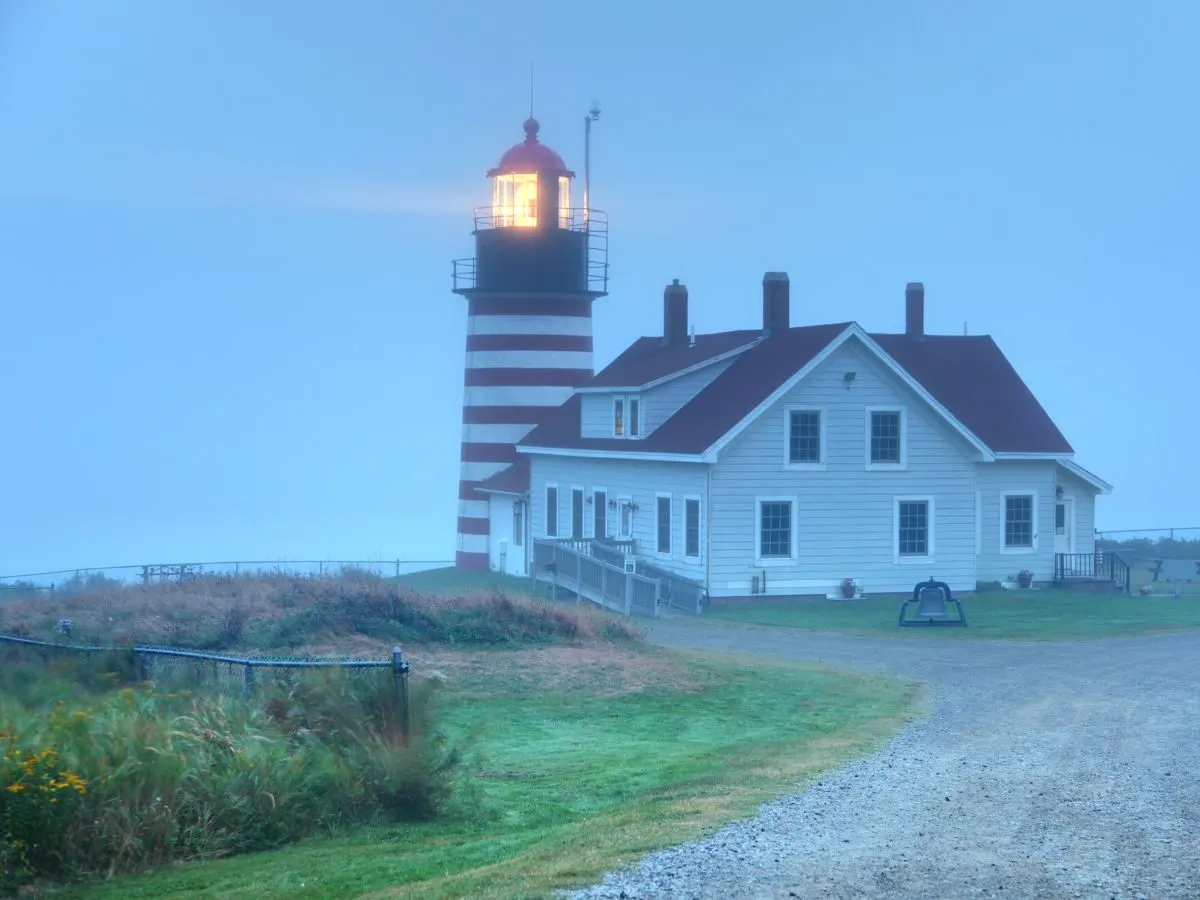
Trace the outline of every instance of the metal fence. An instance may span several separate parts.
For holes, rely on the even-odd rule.
[[[1135,593],[1155,595],[1200,596],[1200,526],[1168,528],[1096,531],[1096,545],[1098,549],[1117,551],[1132,567],[1132,586]]]
[[[231,576],[261,574],[285,574],[315,577],[341,574],[349,570],[365,571],[383,577],[394,577],[454,565],[453,561],[433,560],[375,559],[371,560],[289,560],[162,563],[79,568],[8,575],[0,575],[0,597],[16,593],[30,594],[76,590],[106,585],[114,582],[124,585],[150,583],[160,581],[185,581],[207,576]]]
[[[128,647],[89,645],[40,640],[14,634],[0,633],[0,645],[32,651],[47,663],[68,653],[86,657],[101,654],[131,654],[136,677],[142,681],[155,681],[158,676],[166,674],[169,666],[182,663],[191,668],[192,682],[203,681],[223,685],[234,679],[240,682],[241,692],[248,698],[254,695],[260,680],[257,670],[281,673],[320,669],[337,669],[350,672],[387,671],[390,675],[405,734],[408,734],[410,721],[409,684],[410,664],[405,660],[401,646],[393,647],[390,659],[378,660],[288,657],[249,657],[237,655],[208,653],[187,649],[136,644]]]

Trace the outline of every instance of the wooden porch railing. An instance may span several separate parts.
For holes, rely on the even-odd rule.
[[[580,543],[554,540],[534,540],[534,578],[548,581],[573,592],[576,596],[625,615],[636,614],[651,617],[658,616],[658,582],[634,572],[626,572],[623,565],[616,565],[590,554],[591,548]]]

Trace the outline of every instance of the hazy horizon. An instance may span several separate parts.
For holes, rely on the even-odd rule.
[[[1115,486],[1096,503],[1100,530],[1200,526],[1200,486],[1189,449],[1200,435],[1192,410],[1200,275],[1200,130],[1188,111],[1199,76],[1200,9],[1185,3],[1019,2],[991,8],[954,3],[754,4],[729,17],[679,16],[673,4],[619,2],[577,9],[541,1],[494,9],[459,1],[414,10],[372,1],[347,14],[274,2],[215,1],[183,9],[133,0],[102,3],[14,1],[0,9],[0,273],[7,347],[1,356],[4,483],[0,573],[149,562],[218,559],[454,558],[466,302],[450,292],[451,259],[472,256],[472,208],[488,201],[487,169],[523,135],[531,57],[541,138],[582,175],[583,117],[595,98],[604,110],[593,132],[592,203],[610,216],[610,293],[594,308],[597,370],[639,336],[660,332],[662,287],[676,277],[689,287],[692,320],[700,333],[758,325],[764,271],[790,273],[793,325],[855,320],[871,331],[902,331],[905,282],[924,282],[929,332],[991,334],[1073,445],[1077,461]]]

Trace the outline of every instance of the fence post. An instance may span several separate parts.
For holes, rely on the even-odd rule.
[[[398,558],[395,562],[395,577],[399,578],[401,573],[400,570],[401,562]]]
[[[145,654],[135,650],[137,656],[139,677],[140,681],[144,682],[149,680],[149,669],[148,660]]]
[[[403,658],[403,652],[401,646],[394,646],[392,653],[392,673],[394,690],[401,718],[401,723],[406,743],[409,737],[411,720],[410,716],[409,687],[408,681],[409,665]]]
[[[255,686],[254,679],[254,667],[250,664],[246,664],[244,668],[244,694],[247,699],[253,696]]]

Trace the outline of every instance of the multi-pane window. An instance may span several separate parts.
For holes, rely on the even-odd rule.
[[[897,464],[901,462],[901,415],[899,411],[872,411],[870,421],[870,461],[876,464]]]
[[[571,536],[574,540],[583,538],[584,504],[584,492],[582,488],[576,488],[572,490],[571,507]]]
[[[794,464],[821,464],[821,415],[819,411],[811,410],[793,410],[789,412],[788,429],[788,462]]]
[[[558,490],[556,486],[546,486],[546,523],[545,532],[548,537],[556,537],[558,532]]]
[[[672,524],[671,520],[672,504],[670,496],[658,496],[656,500],[657,504],[656,513],[657,552],[661,554],[671,554],[671,544]]]
[[[929,555],[929,538],[930,534],[929,505],[928,501],[900,501],[898,505],[897,525],[898,529],[897,541],[899,556],[923,557]]]
[[[514,546],[522,546],[524,533],[524,511],[525,507],[524,502],[518,501],[513,504],[513,542]]]
[[[695,498],[685,499],[685,557],[700,558],[700,500]]]
[[[1056,503],[1055,527],[1057,535],[1066,535],[1066,507],[1064,503]]]
[[[1033,541],[1034,508],[1032,495],[1009,495],[1005,499],[1004,544],[1006,548],[1032,548]]]
[[[637,396],[622,397],[613,398],[613,436],[619,438],[636,438],[640,436],[640,400]]]
[[[792,554],[792,501],[761,501],[759,508],[759,559],[775,558],[789,558]]]
[[[608,537],[607,514],[607,496],[606,491],[596,489],[593,493],[594,517],[594,537],[603,539]]]

